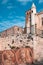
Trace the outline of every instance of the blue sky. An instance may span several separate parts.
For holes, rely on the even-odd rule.
[[[33,1],[34,3],[35,4],[37,8],[37,12],[43,11],[43,0],[0,0],[0,32],[5,30],[11,27],[16,25],[17,26],[24,27],[25,25],[25,18],[26,14],[25,14],[27,10],[29,10],[31,8]]]

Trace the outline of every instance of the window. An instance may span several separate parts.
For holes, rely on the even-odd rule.
[[[19,32],[19,27],[18,30]]]
[[[40,37],[43,38],[43,30],[41,30],[41,34]]]
[[[32,12],[33,14],[33,9]]]
[[[1,32],[0,35],[1,37]]]
[[[43,24],[43,17],[42,19],[42,26]]]
[[[43,34],[43,29],[42,31],[42,36]]]

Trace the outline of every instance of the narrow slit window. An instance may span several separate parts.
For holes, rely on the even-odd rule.
[[[43,31],[42,29],[42,33],[43,35]]]
[[[43,24],[43,17],[42,19],[42,26]]]

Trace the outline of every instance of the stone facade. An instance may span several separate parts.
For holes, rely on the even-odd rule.
[[[37,7],[33,4],[35,3],[33,3],[31,10],[27,11],[26,14],[26,27],[25,25],[26,29],[26,32],[29,33],[36,34],[34,33],[38,34],[42,34],[43,36],[43,12],[37,13],[36,8]]]

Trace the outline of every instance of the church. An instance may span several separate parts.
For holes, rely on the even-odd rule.
[[[26,25],[25,23],[26,33],[27,33],[36,34],[34,33],[38,34],[42,34],[43,36],[43,12],[41,12],[37,13],[37,9],[34,3],[33,2],[31,9],[32,10],[27,11],[26,14]]]
[[[15,26],[4,31],[0,33],[1,38],[2,37],[5,37],[9,35],[13,35],[17,33],[18,35],[18,33],[21,34],[25,34],[23,33],[28,34],[34,34],[38,35],[43,36],[43,11],[38,13],[37,14],[37,9],[34,3],[33,2],[31,9],[26,12],[26,19],[25,24],[25,28],[20,28],[22,27]]]
[[[6,60],[4,60],[4,65],[11,65],[11,63],[13,64],[13,62],[16,63],[16,62],[19,63],[19,62],[24,64],[21,64],[21,65],[26,65],[25,63],[26,62],[26,63],[32,63],[34,61],[34,62],[37,62],[37,61],[39,62],[42,61],[43,62],[43,12],[39,12],[39,13],[37,13],[37,9],[34,3],[32,5],[31,9],[29,10],[25,13],[26,15],[25,27],[23,28],[22,27],[14,26],[14,27],[12,27],[0,33],[0,49],[2,52],[0,52],[0,58],[2,58],[2,60],[6,54],[6,57],[8,57],[8,58],[6,58]],[[13,62],[12,62],[12,59],[13,59]],[[20,65],[20,64],[17,64],[17,65]],[[22,61],[21,59],[23,59]],[[6,60],[8,61],[6,62]],[[15,63],[14,65],[16,65]],[[9,64],[6,64],[9,63]],[[19,52],[21,52],[19,53]],[[14,53],[12,54],[12,53]],[[14,55],[12,56],[12,55]],[[17,55],[15,56],[15,55]],[[18,59],[18,58],[20,58]],[[15,61],[17,61],[15,62]],[[40,49],[40,50],[39,49]],[[3,51],[4,50],[4,51]],[[9,50],[9,51],[8,51]],[[2,54],[2,55],[1,55]],[[10,55],[10,56],[9,55]],[[13,57],[13,58],[12,58]],[[12,59],[11,59],[12,58]],[[10,59],[10,60],[9,59]],[[23,61],[23,62],[22,62]],[[10,62],[11,62],[11,63]],[[27,65],[28,65],[28,64]]]

